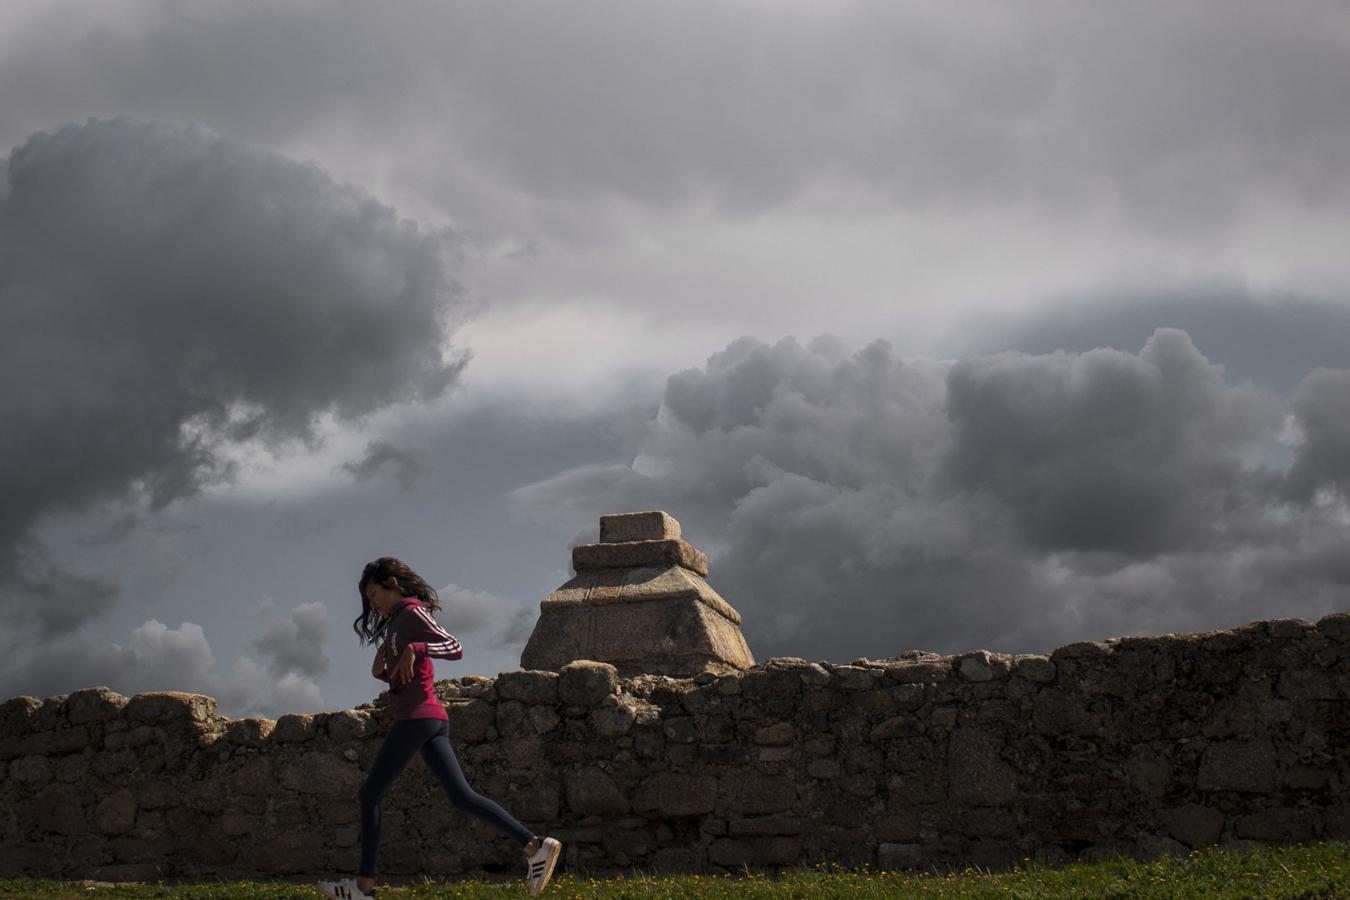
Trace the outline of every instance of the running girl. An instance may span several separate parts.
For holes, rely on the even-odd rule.
[[[438,625],[431,614],[440,608],[436,591],[404,563],[392,557],[382,557],[364,566],[359,582],[363,613],[352,623],[360,641],[370,644],[381,641],[372,666],[372,675],[389,683],[389,702],[394,721],[359,792],[360,810],[360,859],[357,877],[318,884],[321,891],[339,900],[367,900],[375,897],[374,885],[382,796],[417,751],[456,807],[517,838],[527,860],[529,894],[538,895],[551,878],[562,848],[559,840],[533,834],[495,802],[474,792],[466,781],[449,741],[447,713],[433,692],[434,658],[460,659],[463,652],[457,640]]]

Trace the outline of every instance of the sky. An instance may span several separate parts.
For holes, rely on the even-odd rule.
[[[544,596],[572,577],[570,547],[597,540],[601,514],[663,508],[710,559],[709,583],[739,612],[752,654],[842,662],[912,650],[1042,652],[1075,640],[1230,628],[1260,618],[1315,618],[1350,607],[1350,120],[1350,14],[1341,3],[826,2],[363,3],[143,2],[97,5],[22,0],[0,8],[0,429],[0,695],[51,696],[84,687],[208,692],[231,717],[340,709],[371,700],[381,688],[353,631],[361,566],[382,554],[401,557],[440,592],[439,621],[465,645],[462,661],[437,663],[439,678],[515,670]]]

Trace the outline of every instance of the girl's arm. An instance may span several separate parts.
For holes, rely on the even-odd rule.
[[[424,607],[411,607],[412,614],[408,624],[411,639],[406,646],[412,649],[415,654],[450,660],[462,659],[462,647],[455,637],[443,630]]]
[[[387,672],[385,645],[381,644],[375,657],[372,667],[372,676],[378,679],[389,682],[391,678]]]

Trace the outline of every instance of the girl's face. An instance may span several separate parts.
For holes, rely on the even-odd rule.
[[[369,582],[364,589],[364,594],[371,607],[382,615],[387,616],[391,613],[395,605],[402,597],[401,591],[395,590],[375,582]]]

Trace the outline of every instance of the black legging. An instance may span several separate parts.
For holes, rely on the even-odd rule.
[[[359,793],[361,816],[360,877],[374,877],[381,822],[380,813],[382,796],[418,749],[454,805],[462,811],[472,815],[517,838],[522,847],[535,836],[495,802],[474,792],[467,782],[450,744],[447,721],[439,719],[396,719],[383,742]]]

